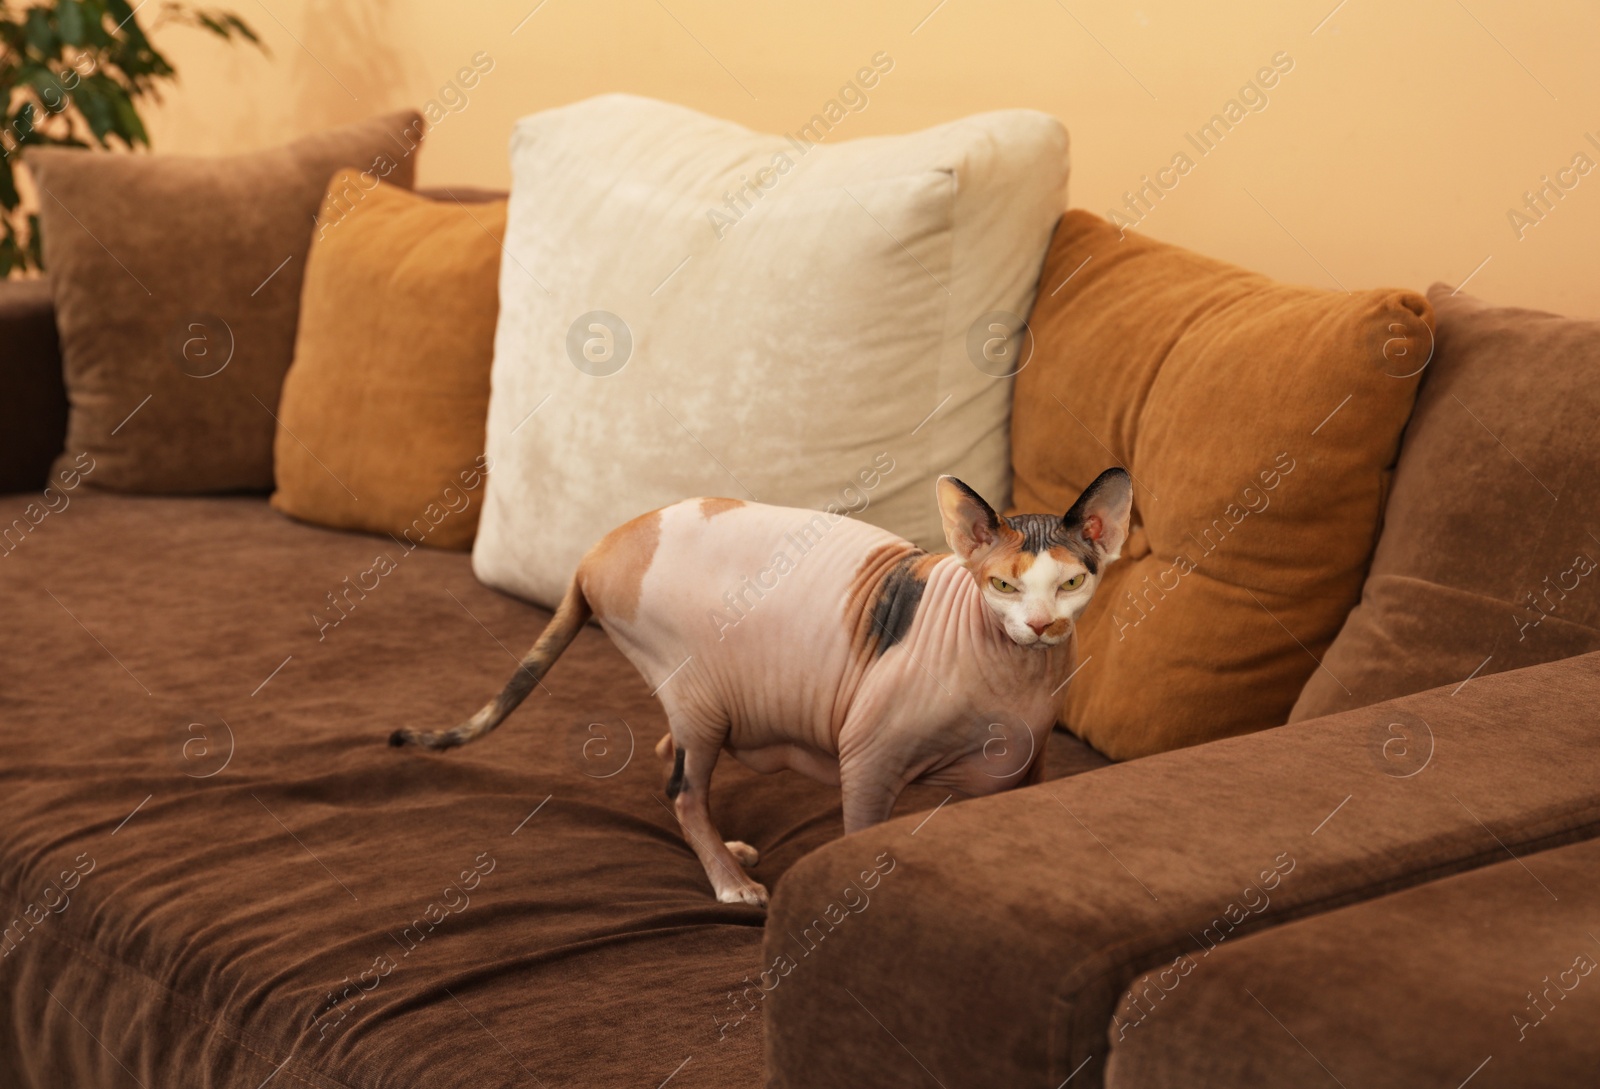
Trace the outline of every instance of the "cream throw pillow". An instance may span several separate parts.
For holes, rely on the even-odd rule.
[[[1000,508],[1008,502],[1011,376],[1032,345],[1020,322],[1030,309],[1045,248],[1064,205],[1068,134],[1048,115],[1019,109],[976,116],[910,135],[812,143],[803,134],[767,136],[681,107],[626,95],[608,95],[523,118],[512,137],[513,172],[487,430],[491,472],[472,562],[483,582],[549,606],[557,604],[581,557],[607,530],[641,513],[692,496],[719,496],[849,512],[932,549],[943,545],[933,491],[937,475],[954,472]]]

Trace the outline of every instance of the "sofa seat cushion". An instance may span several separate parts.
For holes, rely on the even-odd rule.
[[[1555,1089],[1593,1083],[1600,1061],[1600,887],[1600,842],[1591,841],[1532,854],[1192,953],[1190,970],[1132,988],[1148,994],[1125,1029],[1113,1033],[1107,1089],[1178,1086],[1209,1089],[1249,1085],[1319,1089],[1334,1083],[1371,1089],[1472,1085],[1474,1089]]]
[[[662,769],[650,750],[666,726],[644,683],[597,629],[586,629],[523,708],[489,740],[441,758],[385,745],[395,725],[453,723],[499,688],[548,615],[478,585],[464,556],[291,523],[254,498],[135,498],[77,492],[3,558],[7,623],[0,627],[0,901],[8,905],[0,967],[0,1084],[19,1088],[73,1085],[257,1085],[346,1086],[450,1084],[658,1085],[683,1063],[682,1085],[753,1086],[761,1080],[762,993],[743,981],[760,967],[761,912],[718,904],[664,802]],[[728,761],[713,796],[718,825],[764,852],[755,876],[772,884],[798,857],[841,833],[837,791],[788,774],[759,777]],[[1104,762],[1060,734],[1051,754],[1056,774]],[[937,805],[943,795],[927,789],[907,794],[904,809]]]

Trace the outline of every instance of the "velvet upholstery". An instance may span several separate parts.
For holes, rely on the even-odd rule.
[[[5,393],[0,398],[0,494],[43,489],[49,482],[50,467],[63,448],[68,404],[62,376],[51,286],[47,278],[0,281],[0,389]]]
[[[410,188],[421,134],[421,118],[409,110],[345,126],[266,151],[220,158],[119,154],[60,148],[29,148],[23,159],[38,188],[44,259],[51,273],[70,409],[66,457],[87,454],[96,462],[95,484],[101,488],[139,493],[183,493],[271,489],[274,419],[283,377],[291,361],[305,265],[328,180],[336,169],[347,165]]]
[[[931,818],[904,816],[824,846],[792,866],[774,890],[765,943],[768,1084],[775,1089],[836,1086],[1019,1085],[1094,1087],[1103,1083],[1109,1041],[1137,1007],[1130,983],[1173,966],[1208,943],[1226,946],[1285,923],[1538,850],[1600,836],[1600,741],[1591,710],[1600,700],[1600,653],[1478,679],[1458,693],[1439,688],[1380,705],[1116,765],[1066,780],[946,806]],[[1405,755],[1385,745],[1387,724],[1399,718],[1430,723],[1432,745]],[[1222,1085],[1251,1085],[1249,1057],[1223,1047],[1216,1056]],[[1394,973],[1425,981],[1435,966],[1426,945]],[[895,867],[866,891],[863,875],[882,856]],[[1241,1019],[1258,1015],[1243,992],[1230,995]],[[1354,954],[1332,943],[1322,953],[1334,961]]]
[[[1525,309],[1489,306],[1437,284],[1428,292],[1438,318],[1437,343],[1402,447],[1378,547],[1361,598],[1295,704],[1292,719],[1299,720],[1475,677],[1600,649],[1600,414],[1600,324]]]
[[[506,204],[426,198],[386,184],[364,185],[355,171],[343,171],[333,179],[320,216],[325,225],[308,256],[294,360],[284,381],[275,444],[275,509],[313,524],[394,535],[412,543],[461,550],[470,547],[478,521],[487,461],[483,451]]]
[[[0,1084],[15,1089],[134,1085],[195,1089],[264,1083],[353,1089],[394,1084],[657,1086],[686,1062],[673,1084],[750,1088],[761,1081],[760,910],[718,904],[662,793],[665,770],[651,751],[666,723],[647,686],[596,627],[586,629],[524,706],[490,738],[442,758],[386,745],[394,726],[453,723],[499,689],[550,615],[477,584],[463,555],[292,523],[255,498],[152,498],[83,493],[0,565],[9,620],[0,631],[0,901],[7,905],[0,959]],[[711,801],[718,825],[763,851],[756,878],[773,882],[803,854],[841,835],[838,790],[786,773],[761,777],[730,760],[719,769]],[[1104,765],[1105,760],[1061,732],[1048,752],[1052,776]],[[364,593],[355,583],[383,552],[397,567]],[[916,787],[901,799],[902,813],[938,805],[943,794]],[[8,518],[25,497],[7,497],[0,513]]]
[[[1296,922],[1191,955],[1193,968],[1150,984],[1134,979],[1142,1017],[1128,1030],[1113,1025],[1108,1089],[1227,1089],[1241,1085],[1271,1085],[1280,1089],[1321,1089],[1335,1082],[1365,1089],[1409,1089],[1419,1085],[1471,1086],[1475,1089],[1559,1089],[1594,1084],[1600,1053],[1600,843],[1594,840],[1530,854]]]

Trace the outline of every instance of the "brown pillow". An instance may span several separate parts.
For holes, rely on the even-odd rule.
[[[308,257],[295,359],[284,383],[275,448],[277,484],[271,505],[295,518],[336,528],[391,533],[405,544],[464,549],[472,544],[480,509],[485,426],[498,298],[498,275],[507,204],[435,201],[384,184],[362,191],[354,171],[334,176],[320,219],[324,226]]]
[[[1600,322],[1574,320],[1530,310],[1487,306],[1440,284],[1428,292],[1438,318],[1438,342],[1402,446],[1381,538],[1360,600],[1323,660],[1327,670],[1311,677],[1293,710],[1292,721],[1315,717],[1493,673],[1600,649],[1600,396]]]
[[[1123,759],[1283,724],[1308,675],[1357,600],[1374,542],[1388,477],[1431,339],[1431,311],[1423,296],[1405,291],[1334,292],[1289,285],[1116,228],[1088,213],[1065,214],[1046,258],[1031,326],[1035,352],[1016,380],[1012,435],[1015,510],[1060,512],[1107,466],[1122,465],[1135,479],[1134,529],[1120,561],[1111,565],[1080,623],[1080,674],[1066,690],[1063,723],[1108,756]]]
[[[197,492],[271,488],[273,420],[284,372],[290,364],[305,260],[330,174],[346,164],[410,188],[422,121],[407,110],[309,137],[275,150],[223,158],[122,154],[60,149],[29,149],[25,159],[38,186],[44,257],[52,278],[70,405],[66,458],[86,452],[96,461],[95,485],[128,492]]]

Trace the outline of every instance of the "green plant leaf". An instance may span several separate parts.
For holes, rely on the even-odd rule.
[[[5,121],[4,131],[0,133],[0,150],[4,149],[7,143],[12,144],[14,149],[30,142],[37,142],[35,128],[37,123],[35,106],[32,102],[24,101],[18,107],[17,112],[8,119],[0,112],[0,118]]]
[[[86,43],[92,47],[104,47],[112,40],[106,29],[107,10],[103,0],[78,0],[83,13]]]
[[[88,90],[104,105],[108,127],[108,135],[118,136],[131,148],[145,130],[132,110],[128,90],[117,82],[97,72],[84,81],[83,89]],[[132,128],[128,124],[128,116],[132,116]]]
[[[149,138],[141,119],[127,94],[119,93],[112,100],[113,107],[118,120],[118,130],[130,147],[136,144],[143,144],[149,147]]]
[[[90,148],[83,135],[102,148],[149,146],[151,142],[139,109],[177,75],[171,63],[150,41],[139,21],[147,0],[7,0],[0,0],[0,183],[0,279],[19,270],[43,267],[38,221],[22,207],[14,170],[21,147],[38,145]],[[199,28],[225,41],[245,41],[268,53],[253,28],[235,13],[210,9],[200,10],[181,0],[161,0],[156,18]]]
[[[137,8],[130,7],[126,0],[107,0],[107,12],[118,30],[129,42],[142,49],[150,49],[148,39],[136,18]],[[181,10],[182,5],[170,5],[174,10]]]
[[[133,23],[135,11],[126,0],[105,0],[104,7],[106,13],[120,28],[124,28]]]
[[[54,56],[58,51],[60,43],[48,9],[43,7],[30,7],[26,17],[26,38],[28,46],[40,57]]]
[[[43,66],[29,65],[22,70],[20,83],[32,87],[38,96],[40,103],[48,113],[59,113],[69,107],[71,96],[56,73]]]
[[[85,80],[74,94],[74,102],[84,118],[97,142],[104,146],[108,146],[106,138],[113,130],[115,123],[115,112],[110,103],[104,99],[98,87],[91,81]]]
[[[74,46],[81,46],[87,43],[87,28],[84,10],[79,0],[58,0],[56,13],[57,25],[62,42]]]

